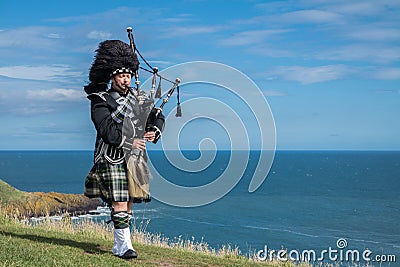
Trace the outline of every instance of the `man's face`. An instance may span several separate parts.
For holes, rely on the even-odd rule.
[[[121,74],[117,74],[112,77],[112,88],[121,93],[126,94],[130,85],[131,81],[131,74],[127,73],[119,73]]]

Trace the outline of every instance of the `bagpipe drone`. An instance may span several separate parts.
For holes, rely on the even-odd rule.
[[[164,80],[168,82],[172,83],[172,87],[171,87],[163,100],[161,105],[157,108],[154,103],[152,108],[148,116],[145,127],[145,132],[149,132],[154,131],[156,135],[153,143],[157,143],[158,140],[165,123],[165,119],[162,113],[162,109],[177,88],[177,110],[176,117],[181,117],[182,115],[179,96],[179,84],[181,81],[178,77],[174,82],[168,79],[159,74],[157,67],[152,67],[141,54],[137,48],[135,44],[134,39],[132,32],[132,28],[128,26],[127,30],[131,48],[133,53],[140,56],[143,61],[150,69],[139,66],[139,68],[153,74],[150,94],[154,102],[154,98],[161,98],[161,81]],[[136,90],[139,90],[140,86],[139,76],[137,68],[134,74],[135,80]],[[159,79],[157,91],[155,91],[157,76]]]

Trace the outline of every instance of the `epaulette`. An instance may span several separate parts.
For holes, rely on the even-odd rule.
[[[93,100],[97,97],[96,96],[100,97],[103,101],[107,101],[104,95],[108,93],[104,91],[103,92],[93,93],[87,95],[87,97],[89,100]]]
[[[92,101],[99,98],[104,101],[104,102],[114,110],[118,107],[118,104],[114,98],[107,92],[104,91],[102,92],[88,94],[87,98]]]

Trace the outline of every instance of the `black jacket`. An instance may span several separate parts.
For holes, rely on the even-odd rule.
[[[114,98],[107,93],[101,95],[92,94],[87,97],[91,100],[91,118],[93,122],[97,132],[97,138],[96,145],[100,137],[104,142],[113,146],[120,146],[122,141],[122,123],[116,123],[111,116],[111,113],[117,109],[118,105]]]

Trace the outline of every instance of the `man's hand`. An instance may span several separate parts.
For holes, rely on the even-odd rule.
[[[142,151],[146,149],[146,140],[135,138],[133,143],[132,146],[133,149],[137,149],[141,151]]]
[[[144,139],[148,141],[149,142],[153,142],[155,138],[155,132],[153,131],[149,132],[146,132],[144,135]]]

